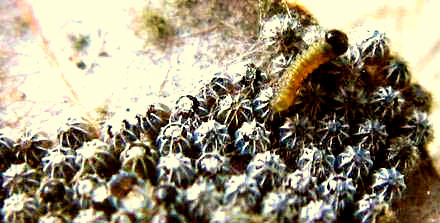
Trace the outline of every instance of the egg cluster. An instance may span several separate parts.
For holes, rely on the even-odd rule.
[[[279,92],[279,79],[299,55],[322,37],[325,32],[310,15],[299,9],[293,9],[287,14],[277,14],[263,21],[259,37],[265,49],[238,73],[219,72],[194,95],[182,95],[171,109],[160,103],[147,106],[145,113],[123,118],[115,124],[110,117],[97,128],[86,120],[72,117],[59,129],[57,140],[50,140],[44,132],[26,131],[21,138],[13,140],[0,133],[0,184],[1,216],[4,222],[256,222],[322,222],[347,221],[370,222],[388,205],[400,198],[406,187],[405,178],[416,164],[432,136],[432,128],[428,118],[432,97],[418,84],[411,82],[411,76],[405,61],[390,52],[388,40],[382,32],[372,32],[360,42],[350,44],[346,53],[321,65],[304,78],[291,106],[286,111],[278,112],[273,109],[271,101]]]

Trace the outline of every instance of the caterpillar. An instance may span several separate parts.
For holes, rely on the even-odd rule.
[[[271,100],[272,108],[277,112],[281,112],[287,110],[292,105],[304,79],[317,68],[322,64],[326,63],[344,53],[348,47],[348,39],[346,34],[338,30],[330,30],[325,33],[325,38],[311,45],[306,51],[299,55],[295,60],[286,70],[279,81],[279,87],[278,94]]]

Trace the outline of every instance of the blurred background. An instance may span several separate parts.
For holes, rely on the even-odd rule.
[[[144,109],[146,105],[159,100],[170,105],[179,95],[192,93],[205,81],[228,64],[230,60],[244,54],[255,41],[262,1],[256,0],[231,1],[227,0],[156,0],[147,1],[135,0],[119,1],[97,0],[92,1],[82,0],[0,0],[0,127],[14,138],[23,129],[30,126],[38,126],[55,135],[60,122],[72,114],[83,114],[97,120],[106,115],[121,112],[135,112]],[[435,139],[428,149],[440,171],[440,90],[435,88],[440,85],[440,31],[434,22],[440,21],[440,1],[404,0],[394,1],[372,0],[367,1],[353,0],[305,0],[301,2],[318,20],[321,25],[328,28],[340,28],[353,37],[358,29],[376,29],[385,32],[391,43],[393,51],[406,59],[411,69],[414,80],[432,92],[434,100],[433,109],[430,119],[434,127]],[[440,187],[433,185],[422,191],[427,196],[421,203],[414,202],[414,218],[430,222],[440,222]]]

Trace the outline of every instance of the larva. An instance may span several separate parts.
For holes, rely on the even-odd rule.
[[[272,107],[275,111],[280,112],[287,110],[292,105],[304,79],[317,68],[322,64],[326,63],[344,53],[348,47],[348,39],[345,33],[338,30],[331,30],[326,32],[325,38],[313,44],[303,53],[297,56],[294,62],[286,69],[279,82],[279,90],[277,95],[272,100]]]

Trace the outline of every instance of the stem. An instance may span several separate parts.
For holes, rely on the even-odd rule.
[[[81,108],[87,117],[87,118],[95,128],[94,130],[96,135],[100,136],[99,130],[99,126],[93,117],[81,103],[78,95],[70,83],[66,78],[62,70],[54,53],[50,50],[48,41],[43,34],[40,26],[37,19],[34,15],[32,8],[25,0],[15,0],[15,3],[20,12],[22,19],[30,24],[30,28],[33,35],[39,42],[41,48],[47,57],[50,63],[58,72],[59,76],[71,94],[69,98],[73,101],[73,103]]]

